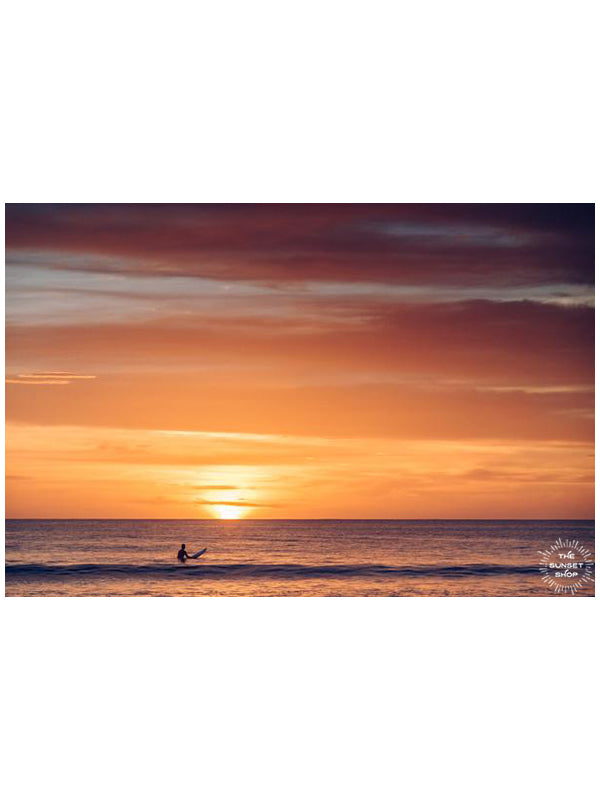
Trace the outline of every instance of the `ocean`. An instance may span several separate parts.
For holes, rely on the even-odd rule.
[[[576,578],[563,578],[556,593],[540,568],[541,551],[548,551],[558,539],[578,552],[591,551],[586,561],[593,563],[594,521],[568,520],[237,520],[8,520],[6,526],[6,596],[496,596],[594,596],[593,579],[572,590]],[[182,566],[175,558],[181,543],[186,543],[189,553],[207,547],[207,554]]]

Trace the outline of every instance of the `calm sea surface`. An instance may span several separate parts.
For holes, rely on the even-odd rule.
[[[594,553],[594,525],[592,521],[296,520],[193,521],[175,520],[8,520],[6,531],[6,596],[514,596],[546,596],[555,594],[542,580],[539,551],[549,547],[560,537],[578,541]],[[190,553],[207,546],[207,554],[182,566],[175,558],[182,541]],[[593,582],[579,590],[575,596],[594,595]]]

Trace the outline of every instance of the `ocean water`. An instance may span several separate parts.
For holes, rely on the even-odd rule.
[[[540,552],[552,546],[559,537],[577,543],[594,553],[594,525],[592,521],[365,520],[246,520],[240,521],[176,520],[8,520],[6,528],[6,596],[555,596],[540,569]],[[175,557],[182,541],[191,553],[207,546],[207,554],[182,566]],[[593,596],[595,583],[589,581],[572,595],[570,591],[556,596]]]

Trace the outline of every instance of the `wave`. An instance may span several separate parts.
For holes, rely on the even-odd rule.
[[[446,577],[479,577],[508,574],[539,574],[539,565],[481,564],[396,566],[369,564],[306,565],[298,564],[256,564],[250,563],[230,564],[167,565],[145,564],[87,564],[53,565],[30,563],[6,565],[5,574],[7,579],[35,579],[58,580],[93,578],[116,578],[127,579],[156,578],[179,580],[249,579],[272,578],[295,580],[317,578],[359,578]]]

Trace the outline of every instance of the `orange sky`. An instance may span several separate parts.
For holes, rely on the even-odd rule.
[[[591,206],[209,206],[28,206],[7,207],[7,382],[6,387],[7,517],[402,517],[593,517],[593,211]]]

